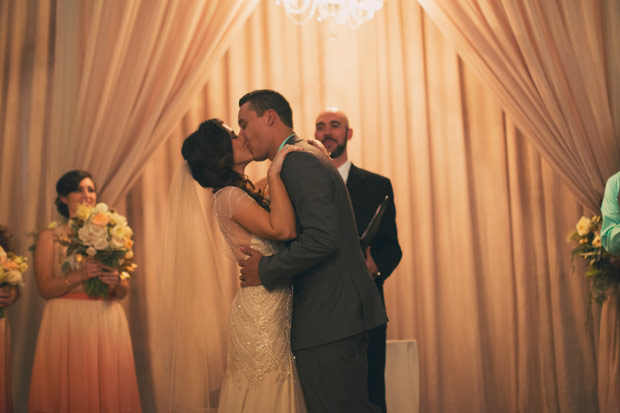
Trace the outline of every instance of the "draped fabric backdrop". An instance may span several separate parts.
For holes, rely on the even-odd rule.
[[[20,250],[29,245],[23,234],[52,218],[53,184],[62,172],[78,166],[94,172],[103,200],[120,207],[134,228],[139,266],[127,304],[144,410],[155,411],[151,357],[155,319],[163,208],[172,171],[181,163],[180,142],[206,118],[218,116],[236,128],[237,99],[250,89],[268,87],[281,91],[292,103],[296,132],[311,138],[316,114],[326,106],[338,106],[348,113],[354,137],[348,150],[355,164],[392,178],[403,260],[385,286],[390,338],[418,339],[421,371],[421,411],[524,411],[565,412],[598,411],[598,385],[612,389],[601,393],[601,412],[614,405],[603,400],[614,390],[611,378],[599,383],[599,355],[614,344],[599,348],[599,323],[618,316],[588,305],[588,285],[579,264],[571,274],[567,237],[580,215],[596,210],[605,178],[618,168],[618,128],[620,124],[620,83],[612,75],[620,63],[617,41],[620,12],[617,2],[554,2],[544,7],[515,1],[477,2],[420,1],[432,18],[415,1],[387,0],[375,19],[354,31],[322,24],[294,25],[272,1],[265,1],[244,21],[254,5],[235,2],[137,2],[0,2],[0,57],[5,64],[0,82],[0,128],[1,132],[0,221],[15,231]],[[32,356],[42,305],[32,281],[8,316],[13,332],[14,390],[18,412],[25,406]],[[225,257],[215,256],[231,297],[237,287],[237,270]],[[263,177],[267,166],[259,163],[248,170],[252,178]]]
[[[144,163],[167,137],[174,126],[187,111],[193,97],[204,82],[211,68],[227,49],[231,37],[242,25],[259,0],[218,2],[190,1],[138,1],[124,2],[58,0],[54,1],[0,1],[0,58],[3,63],[3,74],[0,78],[0,112],[2,140],[0,188],[0,222],[7,224],[17,237],[17,245],[25,251],[28,244],[24,236],[27,232],[50,221],[54,215],[55,181],[67,170],[79,168],[91,171],[98,186],[99,199],[116,206],[124,212],[121,197],[138,177]],[[24,411],[37,331],[43,305],[32,278],[11,315],[15,349],[13,366],[17,411]],[[146,294],[149,282],[142,288],[133,288],[126,309],[132,312],[136,361],[140,369],[150,373],[140,330],[146,326]],[[144,395],[149,393],[149,374],[141,374],[141,384]],[[147,400],[144,405],[147,411],[152,410]]]
[[[592,210],[599,210],[605,181],[620,165],[620,142],[614,134],[606,82],[606,71],[602,25],[606,14],[600,13],[603,2],[564,0],[534,2],[519,0],[500,2],[492,0],[476,0],[465,2],[454,0],[419,0],[424,8],[464,59],[485,81],[499,102],[517,122],[521,130],[526,133],[536,147],[568,182],[579,199]]]

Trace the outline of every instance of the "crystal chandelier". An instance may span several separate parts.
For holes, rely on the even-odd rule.
[[[383,5],[384,0],[275,0],[276,5],[283,5],[287,14],[294,23],[301,24],[305,24],[316,15],[318,21],[330,20],[340,25],[347,24],[352,28],[356,28],[361,24],[372,19],[376,11],[380,10]]]

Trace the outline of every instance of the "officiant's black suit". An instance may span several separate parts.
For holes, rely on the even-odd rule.
[[[397,238],[396,215],[392,185],[388,178],[357,167],[352,163],[346,183],[350,196],[360,237],[368,225],[377,208],[387,194],[388,198],[386,209],[375,237],[370,244],[371,254],[381,274],[375,278],[376,287],[384,301],[383,283],[392,273],[402,258],[402,252]],[[385,411],[385,385],[386,325],[384,324],[369,331],[368,355],[368,387],[370,401],[378,405]]]
[[[379,293],[369,274],[360,248],[357,229],[347,189],[338,171],[328,157],[306,142],[294,136],[287,143],[303,146],[305,150],[292,152],[287,155],[282,168],[281,175],[295,209],[298,237],[283,250],[275,255],[261,258],[259,265],[259,274],[263,285],[269,289],[292,281],[294,289],[291,345],[295,354],[303,391],[310,411],[366,412],[377,411],[376,406],[368,403],[366,378],[367,364],[366,357],[367,331],[388,322]]]

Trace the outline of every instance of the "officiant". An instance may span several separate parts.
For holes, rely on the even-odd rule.
[[[363,233],[381,202],[388,196],[387,206],[375,237],[371,240],[370,244],[364,252],[368,269],[374,280],[383,301],[384,300],[383,285],[401,260],[402,253],[398,240],[395,219],[396,215],[392,185],[388,178],[357,167],[347,157],[347,143],[354,136],[346,114],[337,108],[327,108],[317,116],[315,126],[315,139],[320,140],[329,152],[348,189],[358,229],[359,236]],[[385,384],[386,324],[369,331],[368,356],[368,387],[370,401],[386,412],[385,393]]]

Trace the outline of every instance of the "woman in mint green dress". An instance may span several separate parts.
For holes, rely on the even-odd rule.
[[[601,213],[603,218],[603,222],[601,230],[601,241],[604,248],[612,255],[620,255],[620,201],[619,197],[620,189],[620,171],[610,177],[607,181],[603,201],[601,207]]]

